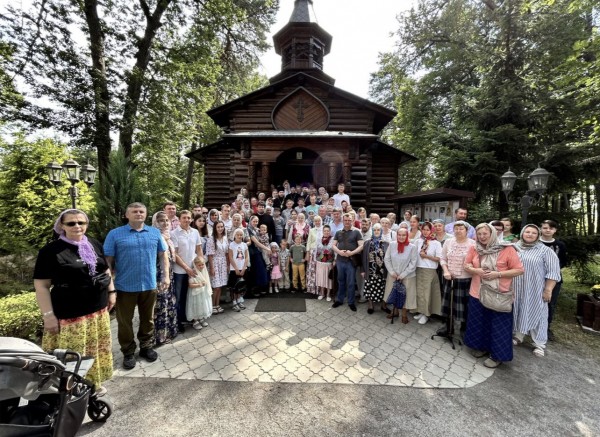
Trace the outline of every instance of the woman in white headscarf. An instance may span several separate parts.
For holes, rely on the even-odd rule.
[[[525,335],[530,334],[534,347],[533,354],[542,358],[545,354],[545,349],[547,341],[548,321],[548,304],[551,298],[553,289],[557,281],[561,279],[559,259],[555,252],[540,241],[541,231],[536,225],[528,224],[521,230],[520,239],[515,245],[520,249],[519,255],[525,270],[525,275],[515,279],[513,286],[515,294],[513,313],[514,318],[513,335],[513,345],[521,344]]]
[[[178,325],[176,299],[173,287],[173,270],[171,267],[175,262],[175,248],[170,236],[170,223],[166,213],[159,211],[152,216],[152,226],[160,230],[163,239],[168,246],[169,271],[165,276],[170,278],[170,285],[166,289],[158,291],[154,313],[155,339],[156,347],[168,343],[178,335]],[[160,263],[157,262],[157,279],[163,278]]]
[[[316,282],[316,274],[317,262],[316,255],[317,243],[323,238],[323,229],[322,218],[317,215],[313,220],[314,228],[310,229],[306,246],[307,252],[306,256],[307,262],[306,279],[307,289],[307,293],[314,294],[319,294]]]

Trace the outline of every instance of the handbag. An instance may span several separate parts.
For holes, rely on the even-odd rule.
[[[513,291],[511,290],[503,293],[495,290],[487,284],[482,284],[480,290],[480,301],[483,306],[489,309],[499,312],[511,312],[513,304]]]
[[[91,279],[94,288],[100,291],[107,289],[110,284],[111,280],[111,275],[106,272],[105,272],[94,275]]]

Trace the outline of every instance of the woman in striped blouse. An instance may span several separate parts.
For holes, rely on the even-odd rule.
[[[513,331],[513,344],[517,345],[523,342],[524,335],[529,334],[533,340],[534,356],[543,357],[547,341],[548,319],[548,303],[551,298],[554,285],[561,279],[559,259],[555,253],[540,241],[541,231],[536,225],[528,224],[522,229],[519,242],[515,244],[520,250],[519,255],[525,270],[525,274],[515,279],[513,283],[515,298],[513,309],[514,322]]]

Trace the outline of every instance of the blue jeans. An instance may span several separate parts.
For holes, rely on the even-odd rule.
[[[188,282],[189,278],[187,274],[180,274],[174,273],[173,284],[174,293],[176,298],[177,316],[179,324],[187,321],[186,314],[186,305],[188,289]]]
[[[338,276],[338,292],[336,300],[341,303],[343,303],[347,294],[349,306],[355,304],[355,269],[351,262],[338,260],[336,265]]]
[[[549,303],[548,312],[548,326],[550,326],[551,322],[552,322],[555,311],[557,304],[559,294],[562,286],[562,282],[558,282],[553,289],[551,299]]]

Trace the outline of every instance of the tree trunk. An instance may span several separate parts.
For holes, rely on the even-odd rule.
[[[183,209],[189,209],[190,200],[194,166],[195,161],[192,159],[188,159],[188,164],[186,177],[186,181],[184,190],[183,203]],[[191,152],[195,151],[197,147],[195,141],[192,145]]]
[[[94,91],[94,104],[95,126],[94,135],[92,145],[97,150],[98,162],[98,175],[99,179],[105,177],[109,162],[111,149],[110,128],[110,100],[107,77],[105,62],[105,39],[104,34],[97,10],[98,0],[84,0],[84,11],[86,20],[89,30],[92,65],[90,73]]]
[[[587,221],[587,231],[586,235],[589,235],[593,233],[594,226],[593,225],[592,206],[590,185],[586,182],[586,212],[585,210]]]
[[[596,225],[595,232],[599,234],[600,234],[600,207],[598,207],[598,202],[599,200],[598,195],[600,192],[600,183],[596,183],[595,185],[594,183],[594,189],[596,201],[596,212],[595,217]]]
[[[172,0],[159,0],[153,13],[150,14],[149,7],[145,0],[138,0],[146,18],[146,25],[144,36],[138,43],[138,51],[136,54],[136,63],[127,78],[128,85],[120,132],[119,143],[120,148],[124,151],[126,158],[131,156],[136,117],[144,78],[150,58],[151,47],[157,32],[161,25],[161,21],[162,16]]]

